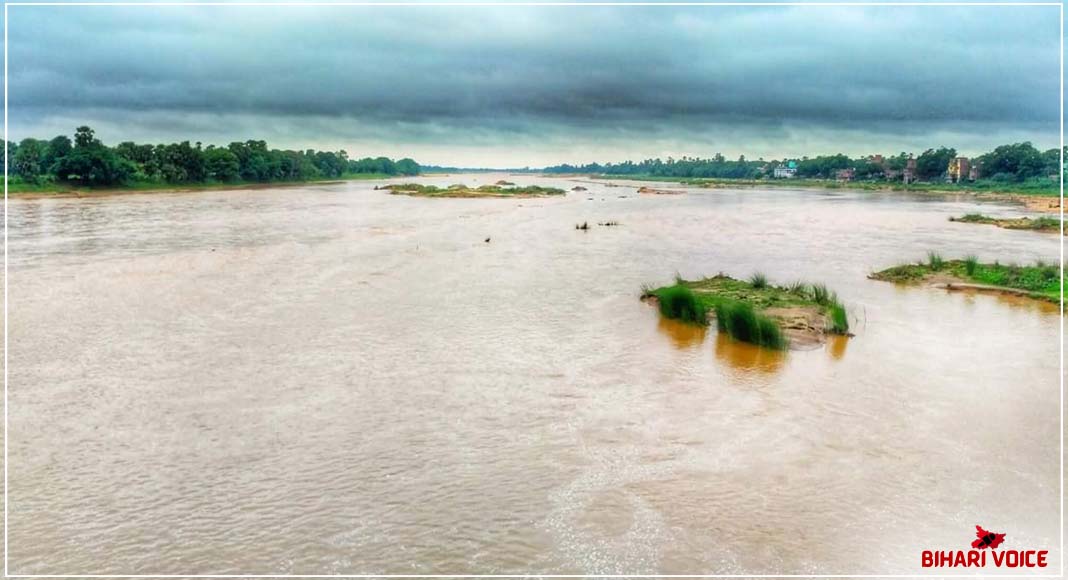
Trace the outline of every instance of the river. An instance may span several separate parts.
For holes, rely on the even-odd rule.
[[[947,221],[968,212],[1018,216],[1019,208],[971,199],[869,192],[685,188],[685,195],[639,195],[636,182],[493,175],[417,178],[420,183],[492,183],[497,180],[589,190],[540,199],[433,199],[388,195],[370,182],[240,191],[119,195],[84,199],[12,199],[9,206],[9,565],[13,574],[589,574],[650,573],[791,574],[920,573],[920,551],[968,549],[976,524],[1007,534],[1005,549],[1050,549],[1050,571],[1059,569],[1059,320],[1056,309],[1019,299],[898,286],[866,279],[869,272],[935,252],[1005,262],[1059,259],[1058,237]],[[664,320],[639,298],[641,286],[721,272],[742,278],[761,270],[776,284],[801,279],[828,284],[850,309],[855,336],[809,351],[771,353]],[[577,222],[622,224],[577,231]]]

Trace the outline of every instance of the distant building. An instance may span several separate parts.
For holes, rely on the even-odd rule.
[[[971,167],[970,160],[965,157],[956,157],[950,161],[947,170],[947,177],[949,181],[956,183],[969,178]]]
[[[776,167],[773,172],[774,178],[792,178],[796,176],[797,169],[796,168],[796,162],[791,161],[786,164],[781,164]]]
[[[979,179],[981,175],[981,166],[978,162],[974,164],[972,164],[968,172],[968,177],[969,181],[975,181]]]
[[[848,168],[846,169],[842,169],[837,171],[836,177],[837,181],[842,182],[847,182],[855,180],[855,168]]]
[[[917,174],[917,166],[915,158],[910,157],[906,162],[906,166],[902,174],[904,183],[907,184],[916,180]]]

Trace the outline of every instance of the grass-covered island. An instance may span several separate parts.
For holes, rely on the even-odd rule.
[[[1004,229],[1027,230],[1048,233],[1060,233],[1060,219],[1044,216],[1036,218],[1023,217],[1017,218],[996,218],[977,213],[973,213],[958,217],[950,217],[949,220],[955,222],[995,225]]]
[[[930,252],[926,262],[900,265],[870,274],[871,279],[901,283],[926,283],[951,290],[962,289],[1008,293],[1056,303],[1060,302],[1060,269],[1058,265],[1039,262],[1029,266],[1005,265],[998,263],[980,263],[977,257],[971,256],[958,260],[946,260],[936,253]]]
[[[564,190],[550,187],[532,186],[516,186],[486,185],[475,187],[470,187],[463,184],[456,184],[443,188],[436,186],[410,183],[391,184],[375,188],[388,190],[394,194],[425,197],[453,197],[466,198],[489,197],[543,197],[565,194]]]
[[[707,325],[714,319],[719,330],[740,341],[752,343],[773,349],[801,348],[822,343],[826,334],[848,334],[849,326],[847,313],[835,294],[822,284],[808,284],[796,282],[787,286],[777,286],[770,284],[764,275],[757,273],[747,281],[735,279],[723,274],[700,280],[687,281],[677,277],[674,285],[657,288],[643,288],[642,299],[656,304],[663,316],[696,325]]]

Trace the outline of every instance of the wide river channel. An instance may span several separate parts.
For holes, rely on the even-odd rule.
[[[1057,307],[1024,300],[871,281],[868,273],[935,252],[1004,262],[1058,261],[1058,236],[947,221],[975,210],[998,216],[1026,215],[1020,206],[958,198],[833,190],[704,189],[646,182],[682,195],[639,195],[637,182],[481,174],[415,178],[419,183],[481,185],[502,179],[568,189],[567,196],[533,199],[434,199],[389,195],[374,181],[236,191],[140,194],[74,199],[12,199],[9,203],[9,567],[12,574],[601,574],[640,573],[801,574],[920,573],[921,550],[968,550],[977,524],[1007,534],[1004,549],[1050,549],[1048,575],[1059,569],[1059,321]],[[642,286],[722,272],[741,278],[763,271],[773,283],[826,282],[848,307],[855,336],[811,350],[773,353],[665,320],[639,298]]]

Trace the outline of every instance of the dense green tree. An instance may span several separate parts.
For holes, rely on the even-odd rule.
[[[1013,180],[1020,181],[1030,178],[1042,176],[1046,169],[1046,164],[1041,153],[1029,142],[1003,145],[996,148],[991,152],[981,156],[976,160],[981,164],[983,175],[1002,180]]]
[[[126,181],[136,169],[132,163],[118,156],[95,138],[94,133],[88,126],[81,126],[76,131],[73,150],[57,162],[54,176],[63,181],[68,181],[91,185],[115,185]]]
[[[396,171],[401,175],[409,176],[418,175],[421,171],[420,165],[411,158],[402,158],[395,163]]]
[[[70,154],[73,148],[71,139],[65,135],[59,135],[49,141],[44,163],[46,171],[54,175],[56,165],[65,157]]]
[[[204,152],[205,163],[207,175],[212,179],[223,182],[227,182],[237,180],[240,176],[240,163],[238,158],[230,149],[224,148],[217,148],[213,146],[209,146]]]
[[[38,182],[45,174],[45,164],[47,152],[47,143],[31,138],[25,138],[19,144],[11,166],[15,174],[28,182]]]
[[[921,180],[934,180],[942,178],[946,173],[948,169],[949,162],[956,157],[956,150],[951,148],[941,147],[937,149],[928,149],[921,154],[916,160],[916,168],[918,176]]]

